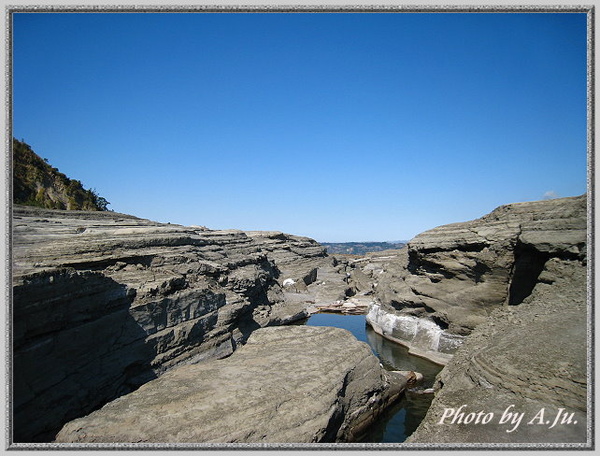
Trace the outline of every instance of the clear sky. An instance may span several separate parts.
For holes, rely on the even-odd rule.
[[[438,225],[477,218],[506,203],[538,200],[550,196],[575,196],[586,192],[586,18],[584,13],[302,13],[280,14],[252,13],[18,13],[14,15],[13,70],[13,133],[65,174],[94,189],[111,203],[109,209],[159,221],[221,229],[274,230],[309,236],[323,242],[404,240]]]

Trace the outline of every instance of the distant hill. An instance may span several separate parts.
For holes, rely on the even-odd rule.
[[[336,243],[329,243],[321,242],[320,244],[326,247],[329,254],[346,254],[363,255],[367,253],[393,249],[398,249],[404,246],[407,242],[401,241],[396,242],[358,242]]]
[[[106,210],[110,203],[100,196],[93,190],[85,190],[80,181],[71,179],[36,154],[29,145],[24,142],[13,139],[13,203],[55,209],[101,211]]]

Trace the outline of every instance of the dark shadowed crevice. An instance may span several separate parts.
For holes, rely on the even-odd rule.
[[[343,384],[338,392],[336,402],[337,406],[333,411],[323,435],[318,442],[327,443],[335,442],[337,440],[339,431],[344,422],[344,418],[346,411],[344,405],[344,399],[346,395],[346,392],[353,370],[352,370],[346,374],[343,380]]]
[[[532,247],[517,242],[514,250],[515,260],[509,290],[508,305],[520,305],[526,297],[530,295],[538,280],[538,278],[543,269],[545,264],[549,257],[548,253],[543,253],[538,251]]]
[[[489,267],[485,264],[481,262],[477,261],[475,266],[473,268],[473,278],[476,284],[484,281],[484,276],[489,273],[491,272],[491,268]]]
[[[88,414],[119,396],[138,388],[143,383],[156,377],[150,363],[157,355],[156,350],[145,342],[147,334],[129,312],[133,296],[126,286],[98,273],[87,271],[79,272],[66,268],[32,276],[29,282],[13,287],[14,335],[12,415],[14,429],[13,440],[19,443],[50,442],[66,422]]]
[[[442,316],[438,314],[439,315],[431,315],[431,317],[432,321],[438,325],[442,330],[446,330],[449,326],[449,321],[448,323],[447,318]]]
[[[420,251],[409,251],[409,261],[407,267],[408,271],[413,275],[430,274],[438,274],[447,279],[454,277],[454,274],[446,269],[443,265],[437,263],[428,258]]]
[[[421,247],[417,250],[421,255],[437,253],[446,253],[451,250],[456,249],[462,252],[480,252],[487,247],[488,247],[489,243],[485,242],[475,242],[469,243],[465,242],[450,248],[446,247],[435,246],[425,247]],[[416,250],[410,249],[409,253],[413,252]]]

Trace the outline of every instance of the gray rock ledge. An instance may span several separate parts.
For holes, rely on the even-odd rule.
[[[427,358],[444,365],[469,334],[498,308],[519,306],[539,283],[552,286],[553,282],[545,278],[543,272],[546,264],[553,260],[567,261],[585,271],[587,224],[587,195],[582,196],[505,205],[476,220],[441,226],[420,234],[399,251],[394,260],[385,262],[377,278],[376,303],[370,307],[366,320],[377,332],[390,339],[408,346],[413,354]],[[586,289],[584,282],[578,285],[581,291]]]
[[[328,327],[290,326],[259,329],[253,332],[247,343],[227,359],[206,361],[176,368],[127,395],[117,399],[89,415],[66,424],[57,436],[56,442],[211,443],[290,443],[355,441],[376,416],[399,397],[406,384],[406,379],[401,375],[383,370],[367,344],[358,341],[346,330]]]
[[[229,356],[256,328],[290,323],[307,317],[306,303],[288,301],[280,284],[283,269],[300,277],[311,276],[316,266],[310,262],[323,260],[325,250],[312,240],[281,233],[249,236],[242,231],[230,230],[220,231],[155,222],[119,213],[50,210],[14,205],[13,210],[12,278],[13,282],[13,436],[16,442],[50,442],[66,422],[85,415],[117,397],[127,393],[175,366],[204,359]]]
[[[540,276],[544,280],[536,285],[531,295],[518,306],[510,306],[495,310],[486,322],[478,326],[439,375],[435,387],[436,395],[424,420],[408,441],[415,443],[433,442],[442,443],[586,443],[588,416],[587,342],[586,271],[577,261],[555,259],[548,260]],[[488,423],[465,422],[469,413],[491,414]],[[502,422],[502,416],[506,411],[515,421]],[[456,416],[449,416],[449,409],[457,410]],[[459,413],[465,414],[461,423]]]

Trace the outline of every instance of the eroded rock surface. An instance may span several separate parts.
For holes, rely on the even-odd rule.
[[[263,328],[253,332],[247,343],[228,358],[179,367],[146,384],[133,393],[119,398],[88,416],[70,422],[58,434],[56,442],[122,442],[243,443],[288,443],[354,441],[386,405],[396,400],[406,383],[404,376],[383,370],[367,344],[357,341],[347,330],[326,327],[292,326]]]
[[[330,261],[327,257],[326,248],[309,238],[300,236],[295,236],[275,231],[247,231],[247,235],[261,245],[261,249],[275,262],[281,272],[280,279],[281,283],[288,279],[291,279],[296,282],[302,281],[305,285],[309,285],[315,281],[317,276],[317,268],[322,265],[326,264]]]
[[[409,438],[408,442],[471,443],[540,443],[586,443],[587,409],[587,330],[588,326],[586,298],[586,270],[577,259],[567,260],[552,258],[546,262],[532,293],[518,306],[507,306],[495,310],[487,321],[476,328],[450,362],[437,377],[435,397],[425,419],[415,433]],[[491,414],[488,423],[477,423],[467,415],[484,411],[481,417]],[[502,422],[503,414],[511,419]]]
[[[181,386],[176,376],[216,362],[243,344],[258,328],[291,322],[324,305],[371,306],[367,317],[375,330],[410,347],[412,352],[448,365],[438,383],[435,403],[414,442],[447,442],[582,441],[581,424],[551,434],[541,426],[520,424],[526,431],[506,433],[506,428],[481,427],[448,425],[445,430],[456,437],[442,437],[442,428],[435,425],[445,410],[467,404],[470,411],[499,414],[510,405],[528,417],[548,403],[545,419],[552,420],[559,407],[575,415],[571,420],[586,424],[585,325],[586,197],[581,197],[503,206],[478,220],[439,227],[415,237],[405,249],[356,257],[326,257],[322,248],[309,239],[277,233],[248,233],[160,224],[109,212],[69,213],[16,207],[14,222],[14,426],[18,441],[49,440],[62,424],[89,412],[149,381],[174,381],[161,387]],[[197,439],[204,441],[307,441],[354,440],[350,426],[320,422],[305,432],[299,417],[283,430],[276,422],[263,433],[232,420],[243,432],[227,428],[222,435],[175,433],[174,415],[168,419],[171,433],[160,438]],[[112,436],[121,435],[104,420],[102,432],[85,433],[97,440],[109,428]],[[294,415],[292,399],[275,407]],[[141,433],[118,438],[148,441],[148,434]],[[70,428],[68,440],[88,438]],[[270,412],[259,411],[261,419],[271,423]],[[250,350],[248,359],[267,369]],[[225,396],[241,393],[234,384]],[[345,404],[335,389],[336,407]],[[339,411],[329,417],[338,423]],[[120,404],[126,395],[110,404]],[[329,353],[323,343],[319,350]]]
[[[469,333],[496,309],[506,305],[519,305],[542,279],[540,275],[549,260],[557,259],[582,263],[586,256],[586,196],[505,205],[477,220],[438,227],[416,236],[397,256],[397,260],[388,262],[378,280],[377,291],[378,302],[371,307],[367,319],[377,332],[408,345],[414,353],[443,364],[447,362]]]
[[[366,314],[368,307],[375,302],[374,289],[376,285],[376,278],[373,269],[378,262],[371,262],[371,257],[362,257],[355,255],[333,255],[318,260],[313,263],[319,267],[315,269],[314,279],[308,285],[302,280],[287,279],[283,281],[284,295],[287,302],[302,303],[311,313],[318,312],[331,312],[349,314]]]
[[[271,234],[249,236],[240,231],[212,231],[205,228],[163,224],[111,212],[70,212],[15,206],[13,213],[13,280],[14,428],[16,442],[47,441],[65,422],[87,413],[118,396],[129,392],[177,364],[228,355],[256,329],[264,326],[289,323],[307,316],[306,305],[285,300],[280,282],[281,274],[278,263],[286,270],[298,260],[297,272],[309,276],[315,266],[307,267],[307,260],[324,256],[324,251],[315,241],[277,233],[278,252],[270,244]]]

